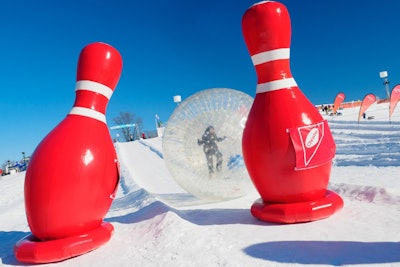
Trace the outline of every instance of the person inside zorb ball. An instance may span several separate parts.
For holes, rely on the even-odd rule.
[[[203,150],[205,154],[207,162],[208,169],[210,176],[214,173],[214,166],[213,159],[215,155],[217,161],[216,164],[216,169],[217,171],[221,171],[222,167],[222,153],[219,151],[217,143],[222,141],[225,140],[226,136],[222,137],[217,137],[213,126],[208,126],[205,132],[202,137],[202,138],[197,141],[199,145],[203,145]]]
[[[216,88],[201,91],[189,97],[176,108],[169,119],[164,132],[163,141],[163,151],[164,161],[168,170],[173,178],[183,189],[201,199],[216,200],[224,200],[236,198],[247,194],[253,187],[243,161],[241,141],[246,119],[254,99],[246,94],[236,90],[224,88]]]

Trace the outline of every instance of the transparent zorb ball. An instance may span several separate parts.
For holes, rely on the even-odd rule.
[[[168,121],[163,138],[163,151],[165,164],[171,175],[181,187],[198,198],[210,200],[226,200],[243,196],[253,188],[243,160],[242,151],[242,134],[249,111],[253,102],[253,98],[246,94],[236,90],[223,88],[216,88],[201,91],[184,100],[174,111]],[[215,137],[210,136],[210,125],[214,129]],[[217,148],[213,145],[213,138],[216,144]]]

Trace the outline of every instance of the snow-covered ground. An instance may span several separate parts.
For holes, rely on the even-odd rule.
[[[358,108],[341,110],[342,116],[327,116],[337,147],[329,188],[337,192],[343,197],[345,204],[343,209],[327,219],[301,224],[279,225],[259,221],[250,215],[249,208],[259,196],[255,190],[242,197],[228,201],[210,203],[197,199],[179,187],[168,173],[163,161],[162,140],[157,138],[117,144],[122,176],[119,191],[105,220],[113,224],[116,230],[110,241],[98,249],[81,256],[46,266],[303,266],[351,265],[360,266],[400,266],[400,111],[396,110],[392,118],[392,123],[388,122],[388,104],[373,104],[366,114],[376,118],[357,122]],[[14,244],[30,232],[25,216],[23,195],[24,173],[0,177],[0,266],[22,265],[16,261],[13,252]]]

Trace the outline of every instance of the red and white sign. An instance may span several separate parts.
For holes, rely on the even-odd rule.
[[[333,114],[337,114],[336,113],[339,108],[341,104],[344,100],[345,98],[345,94],[341,92],[342,93],[338,93],[335,98],[334,103]]]
[[[369,107],[376,101],[376,96],[374,94],[370,93],[365,96],[360,107],[358,119],[358,123],[359,122],[361,118]]]
[[[316,124],[304,126],[296,128],[288,129],[295,150],[296,156],[296,164],[295,169],[298,170],[306,169],[316,167],[323,164],[328,162],[334,157],[336,148],[333,138],[326,120]]]
[[[400,85],[396,85],[392,90],[390,100],[389,114],[389,118],[391,118],[392,114],[394,111],[397,104],[400,100]]]

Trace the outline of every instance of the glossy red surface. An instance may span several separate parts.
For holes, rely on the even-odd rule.
[[[117,158],[115,150],[105,124],[96,120],[74,115],[68,115],[39,145],[32,156],[26,175],[25,186],[25,203],[28,222],[34,236],[42,240],[49,240],[81,234],[100,225],[112,202],[111,196],[116,189],[118,181]]]
[[[266,203],[261,200],[256,201],[251,208],[251,213],[256,217],[264,221],[279,223],[297,223],[308,222],[327,218],[339,210],[343,207],[343,200],[339,195],[331,191],[327,190],[325,195],[321,198],[310,201],[289,203],[288,204],[274,203]]]
[[[291,203],[311,201],[325,197],[331,169],[331,159],[319,166],[302,170],[295,170],[296,162],[296,155],[293,144],[288,133],[288,129],[311,125],[322,122],[323,119],[317,110],[301,91],[293,79],[290,69],[289,51],[290,47],[291,30],[289,13],[284,5],[278,2],[264,1],[250,7],[244,14],[242,22],[243,35],[254,64],[258,79],[257,88],[267,88],[267,90],[258,90],[243,133],[242,145],[244,160],[250,176],[264,203]],[[263,220],[268,220],[269,216],[261,216],[259,211],[252,214]],[[336,150],[333,142],[329,150]],[[329,127],[325,133],[331,136]],[[269,212],[268,209],[260,209],[264,212]],[[305,213],[309,211],[300,207]],[[288,217],[286,221],[293,221]]]
[[[116,152],[105,121],[105,114],[107,103],[119,79],[122,68],[122,57],[116,49],[104,43],[93,43],[85,47],[81,52],[78,63],[77,82],[82,80],[94,82],[85,84],[90,88],[80,88],[76,92],[76,98],[72,111],[39,143],[32,156],[26,174],[24,189],[26,214],[31,231],[35,238],[28,247],[36,250],[34,243],[50,249],[51,245],[44,245],[40,242],[51,242],[48,244],[57,244],[56,240],[61,239],[65,243],[77,236],[84,235],[93,230],[101,227],[103,219],[109,209],[116,191],[119,180],[118,162]],[[93,240],[92,250],[96,245]],[[20,248],[16,247],[17,256]]]
[[[30,235],[18,241],[14,248],[16,257],[20,262],[31,263],[45,263],[62,261],[91,251],[106,243],[112,236],[114,229],[111,223],[104,222],[98,227],[89,231],[84,235],[79,235],[58,239],[46,241],[40,241],[35,236]]]

